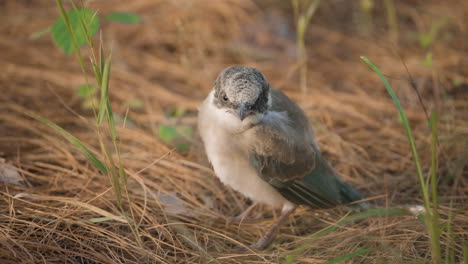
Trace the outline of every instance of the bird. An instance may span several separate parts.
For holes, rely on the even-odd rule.
[[[278,230],[299,205],[305,205],[314,209],[329,208],[354,203],[354,207],[369,208],[368,202],[363,201],[363,196],[349,184],[342,180],[323,156],[315,139],[313,130],[303,110],[283,92],[272,87],[262,72],[254,68],[245,66],[230,66],[222,71],[216,79],[212,89],[199,108],[198,119],[198,128],[208,158],[216,175],[221,182],[251,199],[255,204],[260,203],[269,205],[275,208],[281,208],[281,214],[278,219],[258,241],[250,246],[255,249],[264,250],[275,240]]]

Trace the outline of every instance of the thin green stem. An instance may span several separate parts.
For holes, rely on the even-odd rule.
[[[386,8],[387,22],[389,26],[390,30],[390,31],[395,38],[398,37],[398,26],[395,8],[393,0],[384,0],[385,10]]]
[[[36,39],[42,36],[47,33],[50,33],[52,28],[52,26],[50,26],[48,27],[43,29],[39,31],[32,33],[30,36],[31,39]]]
[[[89,25],[84,19],[81,13],[77,12],[77,15],[82,29],[86,38],[86,41],[90,50],[91,58],[91,62],[98,82],[98,86],[102,85],[101,84],[101,76],[102,72],[98,72],[97,69],[96,64],[97,62],[94,50],[94,46],[92,41],[91,39],[92,37],[89,32]],[[73,0],[71,2],[72,6],[75,11],[78,11],[78,9],[76,5]],[[95,18],[96,20],[97,13],[94,13],[93,17],[88,21],[94,21]]]
[[[132,207],[129,193],[126,185],[127,179],[125,171],[123,167],[119,147],[119,142],[109,98],[109,85],[111,58],[111,55],[104,61],[104,53],[102,43],[102,34],[99,49],[99,62],[97,59],[91,37],[88,24],[82,16],[77,12],[81,28],[83,31],[90,50],[90,57],[96,80],[101,92],[101,99],[99,105],[99,113],[96,114],[95,109],[93,108],[97,122],[96,125],[96,130],[102,154],[105,158],[105,166],[101,164],[100,168],[109,178],[113,188],[119,210],[129,222],[129,226],[139,245],[143,248],[143,244],[141,240],[138,226],[135,220],[135,215]],[[73,45],[77,53],[77,57],[84,75],[86,76],[86,70],[83,58],[80,51],[76,38],[75,33],[72,28],[68,17],[63,6],[62,0],[56,0],[57,5],[71,37]],[[107,122],[113,147],[117,157],[117,165],[114,160],[110,149],[104,144],[104,140],[102,132],[100,128],[100,124],[105,115]],[[122,188],[124,189],[127,202],[128,200],[131,219],[127,216],[123,205]],[[75,10],[79,10],[72,0],[72,6]],[[95,19],[96,12],[91,20]],[[87,78],[85,82],[89,85]]]
[[[431,243],[433,262],[440,263],[440,236],[438,215],[437,210],[437,193],[436,170],[437,166],[436,159],[436,149],[435,145],[437,145],[435,119],[432,129],[432,160],[432,170],[431,176],[433,180],[431,180],[432,190],[432,202],[436,201],[436,202],[431,209],[431,199],[429,195],[429,187],[426,183],[424,177],[421,167],[419,157],[409,122],[397,96],[390,84],[382,73],[368,58],[361,56],[361,60],[368,65],[369,68],[379,76],[392,99],[400,115],[410,146],[419,181],[421,188],[421,192],[423,196],[424,206],[426,212],[425,217],[426,225],[428,229]]]
[[[449,208],[449,212],[447,222],[447,228],[446,230],[448,243],[445,246],[445,263],[447,264],[451,263],[455,263],[455,252],[454,248],[455,242],[455,237],[452,224],[453,224],[453,197],[450,201]]]
[[[441,263],[440,237],[439,217],[438,208],[438,202],[437,179],[438,162],[437,157],[437,127],[438,121],[436,112],[433,112],[431,116],[431,163],[430,176],[431,180],[430,185],[431,185],[432,203],[431,232],[432,232],[431,239],[432,251],[434,262]]]
[[[413,161],[415,165],[417,173],[421,187],[421,191],[423,195],[423,198],[425,203],[426,211],[429,212],[430,207],[426,207],[429,203],[429,197],[428,190],[426,186],[422,170],[420,163],[419,158],[414,139],[409,122],[399,100],[391,86],[385,77],[381,72],[367,57],[361,56],[361,60],[365,62],[370,68],[372,70],[380,77],[383,82],[393,101],[398,111],[403,124],[404,129],[408,139],[413,157]]]
[[[83,73],[86,78],[86,70],[84,62],[77,41],[67,14],[63,6],[62,0],[56,0],[57,6],[59,7],[59,11],[63,20],[64,20],[66,26],[69,33],[71,37],[74,48],[75,48],[78,60]]]
[[[300,0],[292,0],[292,3],[294,12],[294,16],[297,22],[296,28],[297,32],[297,51],[298,63],[300,70],[300,87],[303,94],[306,94],[308,89],[307,82],[307,52],[305,44],[305,34],[310,21],[313,15],[319,6],[320,0],[316,0],[308,1],[304,0],[302,6]],[[302,7],[306,9],[305,11],[301,12]]]

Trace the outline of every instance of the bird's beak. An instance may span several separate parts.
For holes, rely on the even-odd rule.
[[[244,104],[240,104],[238,107],[237,111],[238,117],[239,117],[241,121],[243,121],[245,117],[249,115],[250,113],[249,109]]]

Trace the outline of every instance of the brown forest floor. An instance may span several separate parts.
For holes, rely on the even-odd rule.
[[[239,243],[253,243],[275,220],[278,212],[262,205],[252,213],[261,218],[253,223],[234,224],[220,219],[222,215],[234,216],[248,206],[249,201],[220,183],[213,174],[196,134],[192,140],[192,147],[186,152],[171,151],[172,147],[159,140],[157,133],[159,124],[186,124],[196,129],[196,108],[208,93],[217,74],[227,65],[244,64],[261,69],[274,87],[281,89],[300,103],[315,127],[318,141],[326,156],[343,178],[355,186],[379,207],[423,204],[408,142],[394,106],[380,80],[358,59],[362,54],[373,60],[390,79],[409,117],[425,173],[430,169],[430,137],[427,120],[416,93],[409,83],[404,61],[428,110],[438,109],[440,114],[439,137],[439,182],[441,222],[445,228],[450,214],[454,237],[453,244],[444,232],[441,238],[444,254],[447,247],[455,251],[455,262],[461,262],[468,239],[468,179],[467,175],[468,147],[468,37],[467,24],[468,0],[395,1],[399,25],[398,37],[388,34],[384,8],[376,0],[371,28],[367,28],[357,1],[323,1],[307,32],[309,92],[305,97],[300,93],[295,52],[295,38],[290,1],[209,0],[177,1],[147,0],[115,1],[105,0],[93,1],[89,7],[104,15],[116,11],[135,12],[143,18],[143,23],[127,25],[101,20],[105,43],[113,45],[113,62],[110,87],[112,107],[117,114],[125,116],[129,99],[143,100],[143,108],[128,110],[128,117],[134,125],[118,128],[124,166],[129,176],[128,186],[143,245],[137,243],[127,225],[116,219],[93,223],[88,220],[98,217],[120,215],[108,177],[102,174],[69,144],[48,127],[25,116],[23,110],[33,111],[59,124],[95,150],[100,148],[92,123],[92,111],[84,109],[75,89],[85,81],[74,55],[68,56],[54,46],[49,35],[33,40],[30,35],[51,25],[58,16],[54,1],[46,0],[0,1],[0,148],[1,168],[19,171],[21,178],[21,185],[0,183],[0,263],[285,263],[293,258],[300,263],[323,263],[334,258],[364,249],[366,253],[352,259],[354,263],[423,263],[431,259],[428,235],[422,222],[413,215],[371,217],[347,224],[316,239],[314,234],[334,224],[349,212],[342,210],[313,211],[303,207],[297,210],[282,229],[275,244],[264,252],[236,252],[231,249]],[[439,18],[447,19],[432,46],[433,67],[421,66],[426,53],[418,44],[416,32],[427,32]],[[186,115],[179,118],[167,118],[166,112],[175,107],[187,109]]]

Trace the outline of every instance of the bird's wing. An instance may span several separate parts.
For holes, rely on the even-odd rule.
[[[296,142],[289,137],[284,132],[274,127],[267,124],[263,124],[250,129],[251,137],[257,140],[249,140],[250,150],[249,156],[251,164],[255,167],[259,176],[278,190],[286,198],[295,203],[308,205],[315,208],[324,208],[333,207],[341,203],[339,200],[332,197],[325,192],[319,191],[320,186],[314,186],[307,183],[306,178],[317,169],[317,151],[311,143]],[[322,174],[318,177],[326,176],[326,174]],[[323,167],[319,165],[320,171]]]
[[[341,180],[331,167],[323,158],[313,138],[313,133],[305,115],[301,109],[281,92],[273,89],[273,112],[269,114],[262,123],[250,129],[246,135],[246,143],[248,147],[249,158],[251,163],[256,169],[259,176],[274,187],[286,198],[294,203],[308,205],[315,208],[328,208],[362,199],[359,193],[348,184]]]

